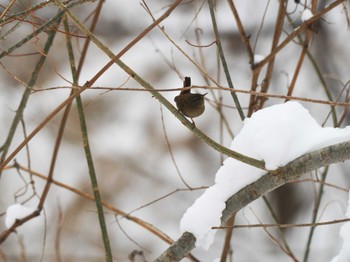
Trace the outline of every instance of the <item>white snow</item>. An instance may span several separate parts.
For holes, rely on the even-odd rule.
[[[255,54],[254,57],[254,62],[255,64],[260,62],[265,59],[265,56],[260,54]]]
[[[308,9],[306,9],[302,12],[301,19],[303,22],[309,19],[313,16],[312,12]]]
[[[340,235],[343,240],[343,245],[338,255],[334,257],[331,261],[332,262],[346,262],[350,261],[350,222],[345,222],[347,223],[344,223],[340,230]],[[347,211],[345,215],[348,218],[350,218],[350,191],[349,193],[349,197]]]
[[[251,118],[245,120],[242,128],[240,132],[233,141],[230,148],[243,154],[257,159],[265,161],[265,166],[269,171],[285,165],[292,160],[306,153],[334,144],[346,141],[350,138],[350,127],[342,129],[329,127],[323,128],[319,125],[305,108],[297,102],[288,102],[283,104],[272,106],[261,110],[253,114]],[[220,226],[220,218],[226,202],[228,198],[238,192],[239,190],[257,180],[267,172],[256,168],[243,163],[232,158],[227,158],[216,173],[215,184],[206,190],[185,213],[180,223],[181,232],[191,232],[196,238],[196,246],[199,246],[206,250],[208,249],[214,240],[215,231],[210,228],[214,226]]]
[[[6,227],[9,228],[15,223],[17,219],[21,219],[29,215],[34,212],[34,209],[23,206],[19,204],[13,204],[15,205],[11,205],[7,208],[5,222]]]

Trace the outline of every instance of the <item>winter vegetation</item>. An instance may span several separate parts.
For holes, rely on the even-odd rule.
[[[350,150],[349,26],[349,2],[342,0],[319,1],[221,0],[133,0],[127,1],[105,0],[0,0],[0,76],[1,80],[0,117],[0,261],[253,261],[350,261],[350,233],[349,168]]]

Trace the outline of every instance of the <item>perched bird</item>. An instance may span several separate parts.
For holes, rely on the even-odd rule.
[[[191,89],[187,89],[189,90],[182,90],[178,96],[176,96],[174,100],[179,111],[180,111],[186,116],[191,118],[191,119],[199,116],[204,112],[205,108],[204,97],[207,93],[203,94],[197,94],[191,93]],[[186,76],[184,82],[183,86],[186,87],[190,87],[191,85],[191,78]]]

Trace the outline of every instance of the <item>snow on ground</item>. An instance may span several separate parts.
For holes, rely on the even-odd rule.
[[[253,114],[251,118],[245,120],[242,128],[240,132],[233,141],[230,148],[238,152],[256,159],[265,161],[265,166],[269,171],[285,165],[292,160],[302,155],[327,146],[345,141],[350,139],[350,126],[343,129],[327,127],[323,128],[316,122],[307,109],[297,102],[286,102],[286,103],[273,106],[263,109]],[[200,246],[204,249],[207,250],[213,242],[216,231],[210,228],[214,226],[220,226],[221,222],[220,218],[225,206],[227,199],[244,187],[255,181],[265,174],[266,172],[231,158],[227,158],[219,169],[216,174],[215,184],[206,190],[185,213],[180,223],[181,232],[190,232],[194,234],[197,240],[196,246]]]

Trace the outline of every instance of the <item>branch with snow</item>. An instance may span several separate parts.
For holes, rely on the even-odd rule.
[[[19,204],[15,204],[8,207],[6,213],[5,224],[8,229],[12,227],[16,222],[17,221],[26,217],[35,212],[35,209],[30,208],[23,206]]]
[[[207,250],[214,240],[215,231],[212,227],[223,225],[232,215],[255,200],[289,181],[298,179],[303,174],[331,164],[350,159],[350,142],[343,142],[350,140],[350,127],[342,129],[336,128],[321,128],[306,109],[296,102],[287,102],[287,103],[270,107],[259,111],[244,122],[244,126],[231,145],[231,149],[254,158],[264,160],[267,170],[272,170],[267,173],[260,169],[243,163],[233,158],[227,158],[216,174],[215,184],[206,190],[185,213],[181,221],[180,225],[183,235],[155,261],[179,261],[185,256],[197,245]]]
[[[10,205],[7,209],[6,213],[5,224],[8,230],[4,230],[0,235],[0,243],[3,243],[9,235],[13,232],[15,232],[17,227],[21,225],[35,217],[39,216],[41,212],[37,209],[30,208],[23,206],[19,204],[13,204],[15,205]]]
[[[256,181],[242,189],[227,200],[225,208],[222,213],[221,222],[222,226],[234,214],[255,200],[290,181],[295,180],[304,174],[329,165],[345,161],[350,159],[350,142],[344,142],[317,150],[311,153],[306,154],[289,163],[285,166],[266,174]],[[155,261],[160,262],[175,261],[179,261],[188,255],[191,250],[196,246],[196,238],[192,233],[184,232],[180,238],[157,258]]]

